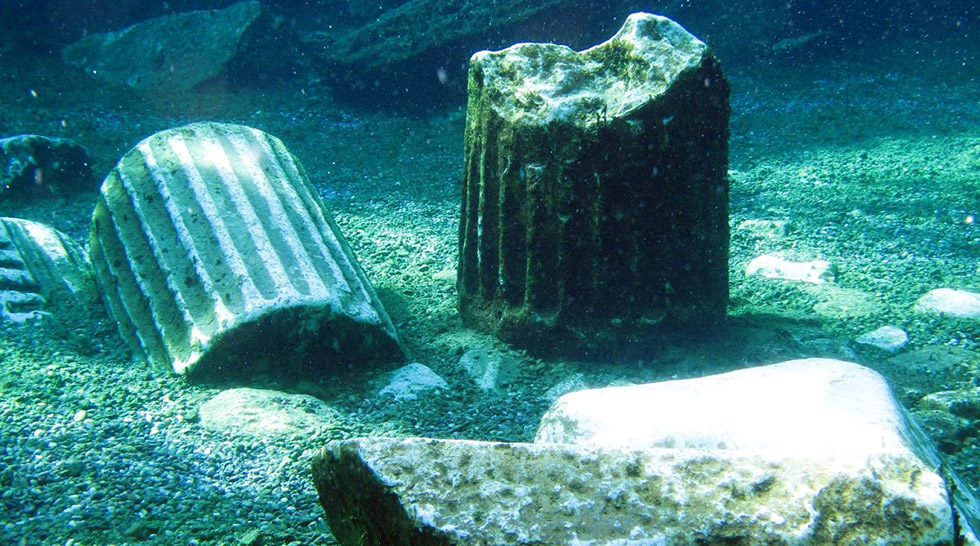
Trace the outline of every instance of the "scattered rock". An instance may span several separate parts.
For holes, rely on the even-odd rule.
[[[419,395],[435,389],[446,389],[450,386],[445,380],[428,367],[420,363],[412,362],[390,373],[387,384],[379,390],[378,396],[390,395],[396,400],[416,400]]]
[[[433,274],[432,277],[434,280],[447,283],[455,284],[457,276],[457,271],[454,269],[445,269],[440,271]]]
[[[859,336],[855,341],[860,344],[873,346],[885,351],[892,353],[896,353],[906,346],[909,340],[908,335],[905,331],[900,328],[889,325],[885,325],[871,332]]]
[[[517,363],[507,355],[496,351],[481,348],[467,350],[460,358],[459,365],[481,390],[486,391],[497,390],[511,381],[516,374]]]
[[[916,303],[915,310],[921,313],[930,313],[970,319],[980,318],[980,294],[969,291],[945,288],[940,288],[932,290],[920,298]]]
[[[104,182],[93,217],[90,245],[95,271],[122,334],[136,354],[156,365],[198,378],[219,379],[244,378],[259,374],[296,380],[373,363],[403,360],[406,356],[391,321],[349,247],[307,178],[303,168],[278,139],[255,129],[237,125],[198,123],[152,135],[125,155]]]
[[[63,195],[70,192],[82,190],[95,190],[95,185],[88,154],[84,148],[71,140],[37,135],[19,135],[0,139],[0,198]]]
[[[667,18],[637,12],[609,41],[580,52],[555,44],[521,43],[498,52],[482,51],[472,56],[464,149],[464,169],[458,269],[459,309],[466,324],[538,353],[610,352],[636,348],[651,328],[662,322],[706,321],[724,315],[728,297],[728,84],[707,45]]]
[[[744,232],[750,236],[768,240],[778,240],[786,237],[789,231],[789,222],[785,220],[766,220],[751,219],[741,222],[737,227],[737,229]]]
[[[914,386],[915,390],[906,401],[917,400],[928,393],[948,390],[950,386],[963,384],[965,380],[976,375],[976,352],[959,347],[940,345],[932,345],[913,350],[888,358],[884,363],[889,379],[901,385]]]
[[[809,284],[805,285],[805,291],[817,299],[813,307],[814,312],[825,317],[841,320],[870,316],[880,312],[880,305],[870,294],[853,288],[844,288],[828,282],[820,284]]]
[[[92,34],[66,47],[62,53],[65,62],[107,82],[163,93],[171,93],[176,90],[188,90],[228,75],[228,69],[237,64],[249,64],[243,59],[255,57],[254,50],[263,47],[249,42],[250,38],[273,32],[270,28],[262,27],[261,32],[256,30],[263,10],[258,1],[251,0],[238,3],[224,9],[193,11],[151,19],[115,32]],[[283,56],[279,64],[288,64]]]
[[[965,418],[975,421],[980,420],[980,388],[973,387],[963,389],[937,392],[926,395],[919,403],[919,408],[929,410],[942,410],[956,416]]]
[[[156,531],[153,527],[142,521],[136,521],[126,528],[123,534],[128,537],[138,541],[145,541]]]
[[[0,218],[0,319],[20,322],[74,309],[84,308],[88,312],[94,313],[100,309],[99,294],[87,256],[82,248],[65,235],[44,224],[15,218]]]
[[[238,538],[238,542],[243,546],[259,546],[262,542],[262,534],[260,530],[256,529],[250,529],[244,533]]]
[[[577,373],[562,380],[547,390],[542,397],[545,401],[553,402],[562,396],[571,392],[587,389],[588,385],[586,382],[584,374]]]
[[[201,405],[199,413],[201,426],[219,432],[253,436],[261,438],[273,435],[308,435],[315,430],[336,429],[344,427],[345,419],[342,414],[318,399],[308,395],[283,393],[278,391],[250,388],[233,388],[221,392],[210,400]]]
[[[965,443],[976,433],[973,421],[951,414],[945,410],[923,408],[914,411],[913,415],[917,422],[936,444],[940,451],[947,454],[954,454],[965,448]]]
[[[773,254],[767,254],[755,258],[748,264],[746,274],[750,276],[757,275],[770,278],[805,282],[815,284],[836,281],[837,267],[826,260],[815,260],[807,262],[793,262]]]

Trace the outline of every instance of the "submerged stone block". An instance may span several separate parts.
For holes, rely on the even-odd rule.
[[[93,218],[90,243],[93,264],[110,309],[132,349],[152,363],[195,377],[240,377],[255,373],[271,373],[277,376],[309,376],[339,365],[352,366],[405,358],[392,323],[345,240],[310,183],[304,169],[279,140],[256,129],[237,125],[198,123],[152,135],[126,154],[105,180]]]
[[[365,438],[329,442],[313,460],[313,479],[333,534],[341,544],[491,545],[524,544],[816,545],[857,544],[903,545],[976,544],[977,500],[944,464],[929,439],[905,413],[880,375],[855,364],[825,359],[805,359],[701,378],[572,392],[558,399],[543,418],[534,444],[412,438]]]
[[[943,479],[927,463],[906,454],[874,454],[864,459],[846,458],[831,465],[822,456],[789,455],[775,451],[668,449],[634,449],[563,444],[528,444],[418,438],[362,438],[330,442],[313,460],[313,478],[333,536],[344,546],[406,544],[422,546],[539,544],[544,545],[694,545],[715,544],[819,546],[841,544],[923,545],[952,544],[958,532]]]
[[[46,225],[31,221],[13,218],[0,218],[0,319],[20,322],[81,307],[90,307],[98,303],[98,291],[85,251],[67,236]]]
[[[728,84],[707,46],[668,18],[634,13],[611,40],[581,52],[553,44],[524,43],[500,51],[475,53],[470,62],[459,250],[458,282],[461,314],[469,325],[494,332],[507,341],[540,350],[620,348],[660,323],[690,323],[723,317],[728,299]]]

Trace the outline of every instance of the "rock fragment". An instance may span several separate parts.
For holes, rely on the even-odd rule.
[[[0,218],[0,319],[20,322],[45,316],[51,313],[63,313],[79,309],[91,311],[98,306],[98,291],[90,264],[84,250],[67,236],[46,225],[27,220],[11,218]]]
[[[437,389],[449,389],[448,383],[430,368],[420,363],[412,362],[390,373],[387,382],[378,392],[378,396],[392,396],[396,401],[414,400],[424,393]]]
[[[124,156],[105,181],[93,217],[90,245],[95,271],[122,334],[134,351],[154,364],[189,376],[227,379],[263,374],[281,378],[322,377],[322,373],[406,358],[391,321],[344,238],[311,185],[303,168],[278,139],[248,126],[200,123],[158,133],[144,140]]]
[[[860,344],[873,346],[890,353],[896,353],[906,346],[909,340],[908,335],[905,331],[900,328],[890,325],[886,325],[858,337],[855,341]]]
[[[774,254],[766,254],[752,259],[746,269],[746,274],[750,276],[757,275],[769,278],[804,282],[812,284],[821,284],[827,282],[835,282],[837,274],[837,266],[825,260],[814,260],[807,262],[799,262],[791,261]]]
[[[460,357],[459,366],[481,391],[496,391],[512,381],[517,372],[517,360],[509,355],[491,348],[478,347],[468,350]]]
[[[94,190],[95,186],[87,151],[80,145],[68,139],[49,137],[38,135],[19,135],[0,139],[0,198],[62,195],[79,190]]]
[[[309,435],[316,430],[343,428],[345,417],[339,412],[320,400],[308,395],[286,393],[272,390],[249,388],[232,388],[221,392],[200,406],[199,412],[201,425],[206,428],[228,434],[267,438],[271,436]]]
[[[945,315],[957,318],[975,319],[980,317],[980,294],[964,290],[945,288],[937,288],[920,297],[915,306],[916,312]]]

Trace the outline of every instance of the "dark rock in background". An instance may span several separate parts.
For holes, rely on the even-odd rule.
[[[319,75],[336,93],[371,107],[396,103],[411,107],[430,107],[435,102],[458,103],[463,100],[466,62],[474,51],[501,49],[520,42],[553,42],[581,50],[614,33],[631,12],[644,11],[667,16],[712,46],[715,55],[724,63],[748,63],[766,59],[819,55],[846,56],[860,50],[861,44],[882,39],[924,39],[955,31],[967,22],[980,23],[980,7],[954,5],[953,0],[942,0],[942,9],[927,0],[900,0],[887,6],[888,18],[875,17],[879,4],[836,3],[832,5],[816,0],[752,0],[745,2],[666,0],[651,2],[632,0],[604,0],[597,2],[550,0],[530,4],[516,0],[501,0],[493,3],[449,2],[437,0],[409,0],[360,27],[318,27],[303,33],[310,73]],[[940,9],[946,16],[936,17]]]
[[[363,26],[346,32],[315,32],[307,35],[306,43],[313,60],[312,69],[325,75],[325,79],[338,93],[380,103],[392,101],[407,102],[424,97],[427,102],[448,94],[456,97],[464,87],[466,61],[473,52],[484,49],[510,46],[514,41],[545,40],[561,41],[581,33],[597,11],[593,6],[567,0],[545,0],[530,3],[519,0],[503,0],[496,2],[475,2],[435,0],[410,0]]]
[[[66,194],[70,192],[96,189],[88,155],[84,148],[68,139],[48,137],[37,135],[19,135],[0,139],[0,199],[11,197],[42,197]]]
[[[860,44],[881,40],[925,40],[954,33],[980,23],[980,4],[950,1],[900,0],[886,4],[824,3],[817,0],[751,0],[743,2],[668,0],[604,0],[586,3],[575,0],[547,0],[530,4],[513,0],[475,2],[428,0],[380,0],[372,3],[355,0],[268,0],[261,4],[267,21],[251,39],[265,41],[261,46],[248,48],[251,53],[261,51],[266,56],[242,63],[243,81],[250,82],[266,70],[280,69],[283,78],[292,73],[324,85],[353,102],[374,108],[392,105],[414,108],[432,108],[465,100],[465,65],[473,51],[503,48],[519,42],[554,42],[581,49],[615,32],[629,13],[643,11],[666,15],[712,46],[716,56],[725,63],[756,62],[761,58],[793,58],[820,55],[846,56],[861,51]],[[53,0],[21,0],[4,4],[4,17],[0,17],[0,36],[26,50],[56,55],[64,45],[93,33],[115,31],[151,18],[194,10],[221,9],[234,3],[229,0],[174,0],[163,2],[94,0],[82,3]]]
[[[261,16],[263,11],[259,2],[252,0],[233,5],[223,10],[195,11],[151,19],[117,31],[90,35],[65,48],[63,54],[65,62],[110,83],[127,85],[142,90],[159,93],[188,90],[237,76],[250,80],[265,78],[272,71],[279,71],[290,65],[287,54],[286,60],[273,61],[268,50],[276,35],[274,24]],[[280,57],[281,50],[276,44],[274,56]]]

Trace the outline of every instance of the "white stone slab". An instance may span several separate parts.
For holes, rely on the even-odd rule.
[[[825,260],[814,260],[807,262],[793,262],[772,254],[767,254],[752,259],[747,267],[746,274],[750,276],[757,275],[769,278],[805,282],[813,284],[821,284],[825,282],[832,282],[836,280],[837,270],[836,266]]]
[[[543,417],[535,441],[541,443],[565,443],[640,448],[647,447],[743,450],[773,450],[786,454],[866,457],[872,453],[907,451],[905,418],[883,377],[871,370],[858,365],[829,359],[805,359],[700,378],[579,391],[568,394],[556,401]]]
[[[932,290],[920,298],[916,303],[915,310],[919,312],[947,315],[959,318],[980,318],[980,294],[968,291],[945,288],[940,288]]]
[[[882,376],[856,364],[826,359],[804,359],[697,379],[571,392],[558,399],[544,417],[534,444],[417,438],[363,438],[329,443],[313,461],[314,481],[334,535],[341,544],[389,544],[420,537],[418,544],[471,545],[539,544],[612,545],[790,544],[797,545],[864,544],[923,545],[961,543],[976,546],[977,504],[962,483],[945,467],[926,437],[894,399]]]

